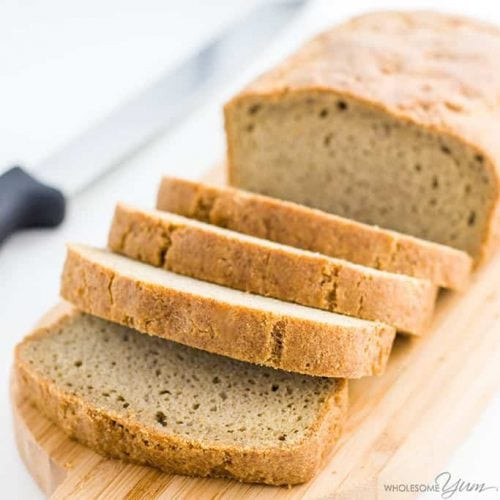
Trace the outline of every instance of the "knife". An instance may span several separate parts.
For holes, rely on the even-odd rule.
[[[153,84],[36,166],[29,170],[15,165],[0,176],[0,243],[17,230],[33,227],[54,227],[62,222],[65,212],[66,200],[80,192],[111,170],[115,169],[153,139],[166,131],[179,119],[184,117],[232,77],[247,66],[254,55],[264,48],[280,29],[290,22],[307,0],[273,1],[259,5],[246,16],[229,27],[198,52],[161,77]]]

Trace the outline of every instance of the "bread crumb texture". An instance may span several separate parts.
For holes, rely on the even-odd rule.
[[[232,100],[225,108],[230,182],[235,186],[314,207],[370,224],[374,224],[464,250],[478,259],[489,254],[497,240],[500,226],[499,191],[500,144],[497,137],[497,125],[500,117],[498,60],[500,56],[500,30],[492,26],[464,18],[426,12],[387,12],[371,14],[354,19],[315,38],[283,63],[260,78]]]
[[[330,449],[340,430],[346,403],[345,381],[294,374],[240,362],[139,333],[133,330],[87,315],[79,314],[68,318],[56,325],[25,340],[17,350],[17,372],[23,389],[38,407],[72,436],[104,454],[155,466],[167,471],[185,474],[232,477],[242,480],[277,484],[301,482],[309,478],[319,466],[324,452]]]

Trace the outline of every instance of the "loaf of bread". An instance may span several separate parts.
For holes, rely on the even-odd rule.
[[[499,189],[500,142],[497,137],[500,114],[500,30],[490,25],[459,17],[427,12],[379,12],[356,18],[315,38],[280,65],[258,79],[225,106],[230,185],[303,204],[370,224],[374,224],[464,250],[479,260],[489,254],[497,242],[500,229]]]
[[[367,321],[239,291],[156,268],[111,252],[80,245],[70,245],[62,277],[61,296],[84,312],[134,328],[141,332],[162,337],[194,347],[244,361],[311,375],[346,378],[353,378],[382,373],[386,365],[395,335],[395,329],[382,323]]]
[[[405,333],[423,334],[429,325],[434,308],[437,288],[428,281],[381,271],[238,233],[167,212],[143,210],[119,204],[116,209],[109,236],[108,244],[113,251],[134,259],[178,273],[240,290],[365,319],[386,323]]]
[[[106,456],[158,467],[166,472],[200,476],[227,477],[242,481],[272,484],[293,484],[306,481],[314,475],[339,435],[346,411],[347,385],[345,380],[304,376],[240,362],[142,334],[128,328],[83,314],[71,313],[56,319],[24,340],[16,349],[15,376],[19,391],[70,436]]]
[[[178,178],[164,177],[161,183],[157,199],[157,208],[246,234],[349,261],[377,269],[429,280],[439,286],[456,290],[465,290],[469,280],[472,260],[465,252],[377,227],[368,225],[293,203],[224,186],[215,186]]]

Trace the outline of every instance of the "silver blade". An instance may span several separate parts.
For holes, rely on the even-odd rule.
[[[46,159],[36,167],[35,174],[45,182],[61,189],[68,197],[82,190],[107,172],[117,167],[146,144],[178,121],[183,118],[213,92],[249,64],[251,57],[263,48],[276,33],[288,23],[305,2],[298,0],[283,2],[265,2],[206,46],[201,51],[161,77],[158,81],[68,144],[61,150]]]

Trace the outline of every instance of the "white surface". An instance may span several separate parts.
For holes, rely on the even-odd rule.
[[[71,129],[73,134],[79,126],[89,123],[106,108],[113,94],[124,96],[137,85],[143,85],[158,65],[169,63],[160,52],[153,50],[158,43],[144,44],[144,48],[155,53],[137,51],[133,39],[143,39],[133,28],[135,18],[159,37],[167,36],[162,43],[172,49],[169,57],[173,57],[190,43],[185,36],[187,22],[194,37],[221,22],[221,15],[233,15],[237,10],[236,1],[198,2],[187,0],[180,2],[89,2],[67,3],[53,0],[44,2],[2,3],[0,9],[0,73],[2,93],[0,97],[0,131],[2,135],[0,160],[19,158],[33,160],[45,154]],[[55,303],[58,293],[58,280],[64,255],[64,241],[79,241],[98,245],[104,243],[115,203],[119,200],[152,208],[158,182],[163,172],[195,179],[223,156],[224,148],[219,103],[254,72],[276,60],[320,27],[366,10],[401,6],[432,7],[436,2],[401,1],[317,2],[278,44],[267,51],[260,63],[233,82],[225,92],[173,134],[157,141],[118,171],[106,177],[96,186],[71,202],[66,222],[58,230],[25,232],[14,237],[0,248],[0,329],[2,333],[2,346],[0,350],[0,477],[3,497],[17,499],[38,498],[42,496],[19,460],[12,437],[8,393],[8,377],[14,344],[28,331],[42,313]],[[473,431],[444,470],[450,471],[454,478],[500,485],[500,430],[498,424],[500,409],[500,394],[492,401]],[[440,1],[439,9],[465,12],[500,23],[500,7],[490,1]],[[70,39],[75,33],[93,33],[95,46],[90,56],[78,51],[58,57],[61,41]],[[92,12],[105,3],[108,19],[121,26],[122,8],[128,20],[112,39],[99,15],[95,24]],[[53,16],[69,16],[72,20],[64,22],[65,29],[39,52],[40,39],[59,27]],[[12,54],[15,50],[8,38],[24,39],[19,62]],[[497,498],[499,493],[484,493],[478,496],[458,493],[451,498]],[[84,74],[106,74],[106,78],[100,77],[77,78],[72,74],[84,66]],[[28,68],[22,59],[30,60],[29,54],[36,54],[43,62]],[[30,29],[29,24],[40,15],[44,20],[37,29]],[[52,89],[51,77],[55,82],[61,78],[67,88]],[[116,56],[121,61],[109,72],[109,62]],[[434,493],[424,498],[439,498]],[[30,104],[22,108],[26,98]],[[55,105],[54,97],[61,97]]]
[[[70,2],[59,0],[40,1],[0,1],[0,107],[2,114],[0,121],[0,162],[22,161],[31,164],[42,159],[80,130],[90,126],[100,115],[105,114],[131,95],[153,81],[167,69],[191,53],[218,30],[250,8],[255,2],[217,0],[208,2],[195,0],[118,0],[105,1],[93,0]]]

